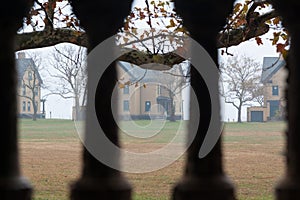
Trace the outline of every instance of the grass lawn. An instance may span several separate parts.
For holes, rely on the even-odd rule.
[[[20,120],[19,127],[20,158],[23,176],[28,177],[34,187],[34,200],[68,200],[69,184],[79,177],[81,169],[81,155],[82,147],[80,141],[77,136],[73,121],[69,120],[61,120],[49,119],[36,121],[28,120]],[[223,132],[224,166],[226,172],[236,186],[236,193],[239,199],[246,200],[271,200],[273,197],[273,190],[277,180],[282,176],[284,169],[284,159],[283,155],[284,143],[283,135],[285,128],[285,124],[281,122],[271,122],[267,123],[225,123]],[[131,150],[144,151],[150,151],[160,147],[171,140],[177,132],[180,136],[177,142],[181,142],[184,138],[186,133],[185,128],[186,123],[174,122],[168,122],[164,124],[155,123],[149,124],[149,121],[138,121],[133,123],[124,122],[120,125],[123,130],[121,134],[122,146]],[[180,178],[184,169],[184,163],[185,157],[183,156],[171,165],[163,169],[154,172],[142,174],[123,174],[129,179],[133,186],[134,190],[134,200],[168,200],[173,187]],[[147,139],[140,138],[138,139],[127,134],[125,132],[141,137],[145,137],[152,136]],[[161,129],[160,133],[155,130]]]

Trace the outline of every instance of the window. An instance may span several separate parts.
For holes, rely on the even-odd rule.
[[[38,101],[35,102],[36,108],[37,110],[38,107]]]
[[[35,87],[34,90],[36,96],[38,96],[38,87]]]
[[[22,95],[25,96],[26,94],[26,85],[27,84],[23,83],[22,88]]]
[[[159,84],[157,87],[157,95],[160,96],[161,94],[161,86]]]
[[[274,96],[278,96],[279,94],[279,90],[278,86],[272,86],[272,95]]]
[[[149,112],[151,108],[151,102],[149,101],[145,101],[145,112]]]
[[[31,109],[31,104],[29,100],[27,103],[27,111],[30,111]]]
[[[176,113],[176,102],[174,100],[173,104],[173,108]],[[170,102],[171,104],[172,106],[172,102]]]
[[[25,112],[26,110],[26,102],[24,100],[22,103],[22,111]]]
[[[129,101],[128,100],[124,100],[123,103],[123,111],[129,111]]]
[[[125,86],[123,89],[123,94],[129,94],[129,87],[130,86],[126,85]]]
[[[30,71],[28,71],[28,80],[32,80],[32,72]]]

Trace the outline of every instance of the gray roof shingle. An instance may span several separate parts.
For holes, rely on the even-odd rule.
[[[119,61],[119,65],[125,72],[129,74],[130,78],[130,81],[133,82],[140,81],[146,83],[154,82],[158,82],[167,84],[173,81],[174,81],[174,77],[171,75],[164,73],[164,71],[153,70],[145,69],[133,64],[127,62]],[[171,76],[171,78],[168,77]]]
[[[19,84],[22,81],[24,74],[29,66],[32,66],[35,71],[36,69],[38,78],[40,84],[42,84],[42,80],[40,75],[34,62],[31,58],[23,58],[19,59],[20,58],[16,59],[16,63],[17,71],[18,76],[17,76]]]
[[[263,62],[262,73],[261,78],[261,82],[264,83],[268,82],[272,77],[278,70],[286,65],[286,63],[284,59],[283,58],[273,57],[264,57]]]

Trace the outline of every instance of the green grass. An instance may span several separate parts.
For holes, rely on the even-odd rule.
[[[270,122],[264,123],[252,122],[248,122],[238,123],[234,122],[224,123],[224,130],[228,132],[246,132],[244,131],[251,132],[274,132],[279,130],[282,131],[285,129],[286,125],[286,123],[282,121],[278,121],[280,122]]]
[[[26,141],[33,140],[42,142],[43,141],[56,140],[54,141],[63,140],[63,141],[75,139],[77,138],[74,122],[72,120],[50,119],[40,119],[36,121],[34,121],[30,119],[21,119],[23,120],[19,120],[19,128],[20,132],[19,137],[21,140]]]
[[[134,122],[124,121],[120,122],[120,128],[124,130],[121,134],[121,140],[125,142],[140,142],[145,143],[149,142],[153,143],[166,143],[172,140],[175,135],[179,133],[178,142],[184,141],[187,133],[186,128],[187,123],[179,121],[173,122],[167,122],[164,124],[159,121],[153,121],[149,124],[149,120],[139,120]],[[47,140],[70,140],[78,138],[73,120],[50,119],[33,121],[30,119],[23,119],[19,121],[20,139],[25,140],[35,140],[41,142]],[[267,123],[224,123],[224,130],[227,132],[263,132],[272,134],[272,132],[281,131],[285,130],[285,122],[269,122]],[[280,140],[281,136],[275,136],[269,137],[269,135],[263,135],[258,137],[252,134],[245,136],[241,135],[227,136],[223,137],[225,142],[237,142],[245,140],[255,142],[259,142],[267,140]],[[135,136],[140,137],[140,139],[127,134],[126,132],[129,132]]]
[[[148,139],[142,138],[141,139],[132,137],[124,132],[125,131],[121,132],[121,140],[124,142],[149,143],[169,143],[178,133],[178,137],[174,140],[177,142],[185,142],[187,131],[186,132],[187,122],[185,121],[167,122],[162,126],[159,121],[153,121],[151,125],[148,120],[140,120],[132,122],[126,121],[120,122],[120,126],[122,129],[134,134],[138,137],[146,137],[152,134],[157,130],[160,130],[155,136],[147,138]],[[269,141],[278,140],[282,140],[282,136],[272,135],[273,132],[284,132],[286,125],[284,122],[253,123],[224,123],[224,132],[230,132],[235,133],[246,132],[250,134],[244,135],[225,135],[222,139],[226,142],[243,142],[261,144]],[[265,133],[261,135],[257,135],[258,131],[259,132]]]
[[[166,121],[166,122],[158,120],[154,120],[151,122],[148,120],[140,120],[136,121],[123,121],[119,123],[121,130],[124,130],[120,133],[121,141],[125,142],[146,143],[167,143],[174,139],[175,142],[181,143],[185,141],[186,133],[186,127],[187,123],[183,121],[179,121],[173,122]]]
[[[280,132],[284,133],[286,126],[285,122],[278,122],[256,123],[225,123],[224,126],[224,131],[226,132],[233,133],[229,135],[225,134],[223,138],[224,142],[233,142],[237,143],[238,142],[242,143],[255,144],[263,144],[269,142],[276,141],[280,141],[284,138],[283,137],[284,134],[280,135],[274,133]],[[246,135],[239,133],[247,133]]]

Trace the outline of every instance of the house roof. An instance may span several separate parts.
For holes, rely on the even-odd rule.
[[[32,59],[33,58],[17,58],[16,61],[17,70],[18,74],[18,81],[20,84],[22,80],[25,73],[29,66],[32,66],[34,70],[36,70],[38,78],[40,84],[42,84],[42,80],[40,75],[34,62]]]
[[[145,83],[156,82],[164,83],[166,84],[170,82],[170,81],[174,81],[174,78],[169,78],[166,76],[172,76],[169,74],[164,73],[164,71],[153,70],[145,69],[133,64],[127,62],[119,61],[119,65],[130,77],[130,81],[132,82],[136,82],[140,81]]]
[[[282,57],[278,58],[279,57],[264,57],[263,62],[262,73],[261,78],[261,82],[264,83],[268,82],[273,76],[277,71],[286,65],[286,63]]]

